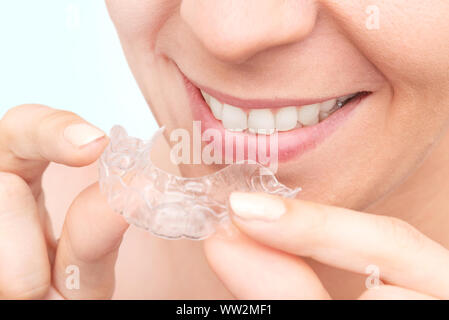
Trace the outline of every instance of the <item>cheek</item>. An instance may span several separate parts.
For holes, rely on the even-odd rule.
[[[449,1],[443,0],[430,0],[425,2],[417,0],[395,0],[327,1],[323,1],[334,15],[345,35],[376,67],[385,77],[393,89],[393,100],[386,115],[387,129],[393,132],[399,137],[407,137],[413,140],[413,135],[419,135],[414,146],[422,149],[433,143],[438,136],[445,128],[449,121]],[[368,28],[367,24],[373,13],[378,14],[379,28]],[[376,6],[376,10],[366,10],[371,6]]]
[[[427,1],[415,0],[394,0],[328,1],[322,1],[336,16],[342,27],[350,38],[392,83],[411,85],[417,87],[423,84],[429,85],[429,81],[433,83],[443,80],[447,81],[448,73],[443,71],[449,69],[449,1],[443,0],[431,0]],[[368,27],[373,16],[377,16],[379,23],[378,28]]]

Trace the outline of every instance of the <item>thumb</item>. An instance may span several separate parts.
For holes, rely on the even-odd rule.
[[[123,217],[113,211],[108,205],[105,197],[100,191],[97,182],[83,191],[72,204],[67,214],[63,230],[58,245],[53,274],[54,285],[65,298],[72,299],[107,299],[112,296],[114,289],[115,276],[114,272],[116,260],[123,235],[128,228],[128,224]]]

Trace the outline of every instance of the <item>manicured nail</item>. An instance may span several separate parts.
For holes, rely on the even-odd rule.
[[[72,144],[77,147],[83,147],[94,141],[99,139],[105,136],[105,133],[97,128],[85,123],[81,123],[75,124],[69,126],[65,128],[64,132],[64,136],[66,140]]]
[[[270,195],[258,193],[247,193],[233,192],[230,197],[230,204],[232,209],[235,214],[243,219],[256,219],[268,221],[273,221],[278,219],[286,212],[286,208],[283,199]]]

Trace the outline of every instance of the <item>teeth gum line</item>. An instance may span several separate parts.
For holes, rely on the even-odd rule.
[[[223,103],[201,90],[200,90],[203,97],[216,119],[221,121],[225,129],[232,131],[237,131],[241,132],[245,131],[256,134],[271,134],[277,131],[288,131],[306,126],[312,126],[324,120],[347,103],[351,99],[358,95],[358,93],[345,96],[336,99],[332,99],[319,103],[302,106],[290,106],[272,109],[265,108],[261,109],[245,109]]]

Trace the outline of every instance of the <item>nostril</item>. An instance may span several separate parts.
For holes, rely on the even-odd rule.
[[[183,0],[181,7],[181,16],[197,38],[202,44],[206,50],[219,59],[228,62],[239,63],[262,51],[278,46],[301,41],[310,34],[315,25],[317,10],[315,2],[308,0],[288,0],[284,1],[270,0],[247,0],[243,1],[223,0]]]

